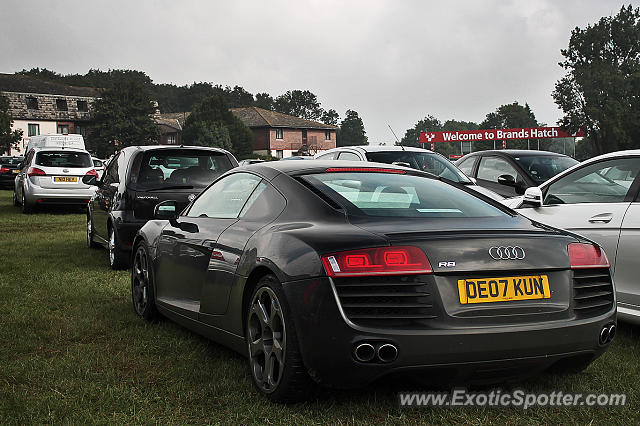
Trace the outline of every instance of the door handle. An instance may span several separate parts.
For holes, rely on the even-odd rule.
[[[603,213],[591,217],[587,220],[591,223],[608,223],[612,220],[613,216],[613,214],[609,213]]]

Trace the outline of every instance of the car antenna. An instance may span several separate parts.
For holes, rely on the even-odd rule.
[[[396,139],[396,140],[403,151],[405,150],[404,146],[403,146],[401,141],[400,141],[395,133],[391,127],[389,123],[388,126],[390,130]]]

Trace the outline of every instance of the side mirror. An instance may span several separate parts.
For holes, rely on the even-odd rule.
[[[178,217],[177,206],[177,202],[174,200],[168,200],[158,203],[154,208],[154,218],[157,219],[173,221]]]
[[[530,187],[525,190],[522,203],[522,207],[541,207],[543,204],[543,196],[542,191],[540,187]]]
[[[99,186],[99,183],[96,176],[94,175],[86,175],[82,177],[82,181],[85,185],[98,186]]]
[[[514,177],[510,175],[504,174],[505,175],[500,175],[497,179],[497,183],[502,185],[514,187],[516,186],[516,182]]]

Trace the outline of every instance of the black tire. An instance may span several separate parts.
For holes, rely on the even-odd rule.
[[[21,204],[21,209],[23,214],[31,214],[34,210],[34,206],[31,205],[27,203],[25,195],[23,189]]]
[[[89,212],[87,212],[87,219],[86,240],[88,248],[92,248],[94,249],[99,247],[99,243],[98,245],[94,240],[94,236],[95,232],[92,221],[92,218]]]
[[[115,270],[119,270],[126,269],[128,265],[129,261],[128,257],[125,251],[121,250],[119,247],[119,240],[118,235],[113,226],[110,226],[109,229],[108,251],[109,253],[109,261],[111,269]]]
[[[150,255],[146,244],[143,240],[135,249],[131,271],[131,281],[132,301],[134,310],[138,316],[149,322],[153,322],[157,320],[159,316],[156,306],[153,276],[153,269]]]
[[[20,202],[18,200],[17,194],[15,189],[14,187],[13,194],[13,206],[18,207],[20,206]]]
[[[246,317],[246,339],[248,348],[249,364],[253,382],[257,389],[272,401],[282,403],[291,403],[309,399],[314,393],[316,386],[309,376],[302,360],[292,315],[280,283],[274,275],[268,275],[261,278],[251,296],[245,311]]]

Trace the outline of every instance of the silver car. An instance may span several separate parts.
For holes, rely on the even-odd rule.
[[[620,319],[640,324],[640,281],[635,267],[640,251],[640,201],[639,197],[640,183],[640,150],[628,150],[602,155],[583,162],[555,176],[538,187],[528,188],[523,196],[506,200],[502,203],[518,210],[522,215],[539,222],[578,233],[600,244],[608,255],[616,288],[618,312]]]
[[[51,204],[69,204],[86,205],[95,192],[95,187],[84,184],[81,179],[86,175],[97,175],[90,155],[86,150],[70,148],[51,148],[33,148],[27,154],[15,179],[14,190],[14,205],[21,206],[24,213],[30,213],[36,205]]]

